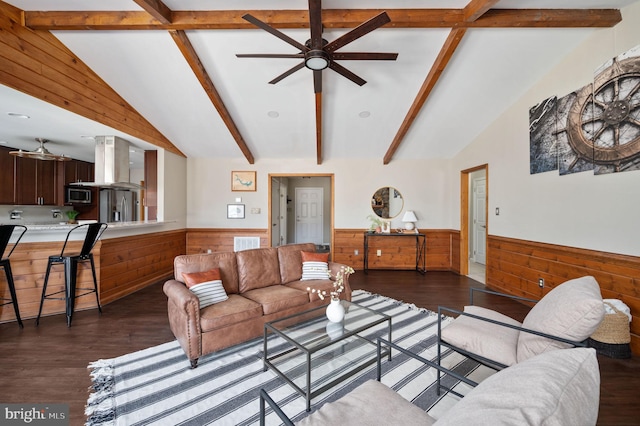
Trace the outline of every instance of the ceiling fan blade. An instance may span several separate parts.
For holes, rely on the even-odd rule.
[[[332,61],[329,66],[332,69],[343,76],[352,81],[360,86],[366,84],[366,81],[342,66]]]
[[[289,37],[283,33],[249,14],[244,14],[242,18],[260,28],[279,38],[289,44],[295,47],[301,51],[305,52],[309,50],[307,47],[295,40]]]
[[[241,58],[304,58],[304,54],[303,53],[299,53],[297,54],[236,54],[236,57]]]
[[[365,22],[342,36],[326,45],[324,49],[325,51],[332,52],[359,38],[380,27],[391,21],[386,12],[383,12],[378,15]]]
[[[310,23],[311,45],[311,49],[322,49],[322,34],[323,30],[322,19],[322,13],[321,0],[309,0],[309,17]]]
[[[315,70],[313,71],[314,85],[314,93],[321,93],[322,91],[322,71],[320,70]]]
[[[288,76],[301,69],[305,67],[304,62],[301,63],[293,67],[282,74],[273,79],[273,80],[269,81],[269,84],[275,84],[277,83]]]
[[[396,60],[399,53],[389,53],[367,52],[335,52],[331,54],[332,60]]]

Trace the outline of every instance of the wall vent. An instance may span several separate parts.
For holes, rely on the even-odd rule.
[[[260,237],[234,237],[234,252],[242,251],[249,249],[260,248]]]

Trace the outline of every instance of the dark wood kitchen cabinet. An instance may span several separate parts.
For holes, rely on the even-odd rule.
[[[15,157],[9,154],[12,148],[0,147],[0,204],[6,204],[10,205],[15,203],[15,175],[14,177],[15,169]]]
[[[55,205],[58,203],[57,196],[57,161],[47,161],[16,157],[15,162],[15,204],[22,205]]]
[[[64,185],[68,185],[72,183],[79,182],[94,182],[94,165],[95,164],[79,160],[72,160],[64,162],[64,174],[63,179]]]

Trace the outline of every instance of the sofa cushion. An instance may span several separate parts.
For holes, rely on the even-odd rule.
[[[461,315],[441,330],[441,336],[442,340],[462,349],[498,362],[508,366],[517,363],[517,343],[520,332],[514,329]],[[478,306],[465,306],[464,312],[516,326],[522,326],[519,322],[498,312]]]
[[[280,275],[277,251],[277,248],[261,248],[241,251],[236,253],[238,269],[239,283],[240,294],[250,290],[280,284]]]
[[[367,426],[376,425],[413,425],[428,426],[434,424],[435,420],[420,408],[406,400],[383,384],[374,380],[369,380],[336,401],[325,404],[317,411],[301,420],[295,425],[303,426],[332,425]]]
[[[302,244],[289,244],[280,246],[277,248],[278,252],[278,259],[281,278],[281,283],[284,284],[294,281],[300,280],[302,273],[301,251],[311,252],[315,252],[315,244],[311,243],[304,243]]]
[[[236,253],[222,252],[218,253],[194,254],[177,256],[174,260],[174,277],[178,280],[183,279],[183,273],[205,272],[216,268],[219,269],[224,288],[227,294],[236,294],[239,292]]]
[[[262,306],[255,302],[236,294],[232,294],[223,302],[211,305],[205,308],[200,311],[200,326],[203,333],[222,328],[226,326],[262,316],[263,315]]]
[[[575,348],[549,351],[502,370],[484,380],[448,411],[435,424],[439,426],[480,425],[573,425],[580,426],[595,425],[598,417],[600,386],[600,374],[595,350],[591,348]]]
[[[264,315],[268,315],[277,312],[293,307],[303,305],[309,303],[309,297],[306,292],[301,291],[282,285],[277,285],[266,288],[260,288],[247,291],[241,295],[261,305],[263,310]]]
[[[328,296],[330,292],[334,290],[333,284],[334,282],[328,279],[323,280],[303,281],[295,281],[285,284],[285,286],[308,293],[309,297],[309,301],[312,302],[320,299],[317,292],[312,293],[309,289],[314,289],[317,291],[325,291]]]
[[[591,275],[565,282],[554,288],[539,301],[531,310],[523,321],[523,327],[579,342],[588,338],[598,328],[604,317],[605,310],[599,286],[596,280]],[[519,335],[517,354],[518,362],[549,350],[570,347],[570,345],[524,332]]]

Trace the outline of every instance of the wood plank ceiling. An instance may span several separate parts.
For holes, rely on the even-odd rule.
[[[133,0],[145,11],[21,11],[20,23],[39,37],[54,39],[48,31],[61,30],[165,30],[169,32],[249,164],[254,164],[254,157],[217,90],[214,82],[200,60],[185,31],[201,29],[257,29],[241,17],[248,13],[276,28],[309,28],[308,10],[273,10],[171,11],[161,0]],[[565,28],[612,27],[622,20],[620,10],[609,9],[491,9],[499,0],[471,0],[463,9],[385,9],[392,21],[385,26],[397,28],[451,28],[450,32],[383,159],[384,164],[391,162],[396,152],[444,71],[469,28]],[[174,152],[181,152],[147,122],[133,110],[128,112],[139,122],[133,131],[126,119],[121,123],[95,113],[57,102],[57,104],[92,119],[136,135],[141,131],[150,132],[152,136],[145,135],[150,142]],[[323,10],[322,21],[325,28],[353,28],[382,11],[374,9]],[[316,119],[316,162],[322,164],[322,93],[316,93],[315,103]],[[51,102],[50,94],[17,87],[36,97]],[[15,87],[7,76],[0,71],[0,82]],[[68,61],[82,62],[67,50]],[[127,109],[127,103],[120,98],[118,103]]]

